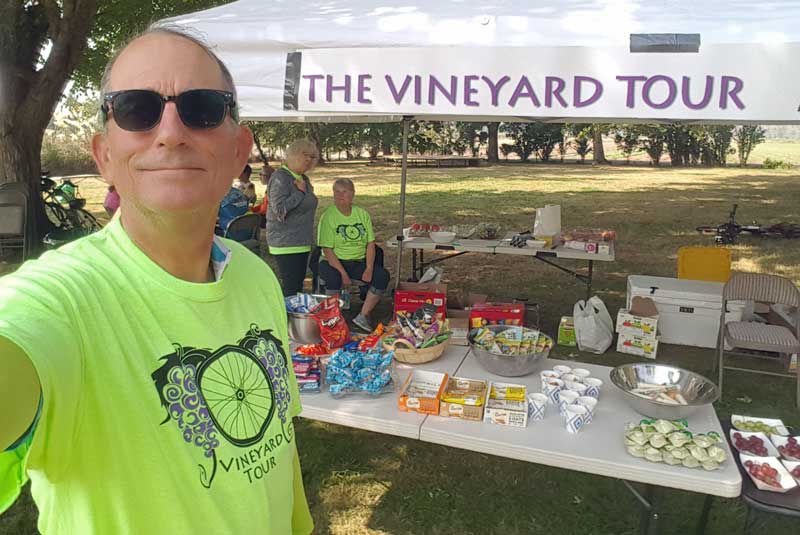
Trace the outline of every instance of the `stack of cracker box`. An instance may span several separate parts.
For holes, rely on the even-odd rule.
[[[637,296],[632,299],[630,310],[620,309],[617,316],[616,329],[618,334],[617,347],[618,352],[635,355],[655,360],[658,346],[657,330],[658,318],[658,311],[652,299]]]

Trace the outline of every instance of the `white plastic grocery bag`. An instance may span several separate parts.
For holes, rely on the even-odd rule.
[[[574,306],[573,310],[575,334],[579,350],[600,354],[604,353],[612,344],[614,333],[613,321],[605,305],[599,297],[593,296],[587,301],[579,300]]]
[[[556,236],[561,233],[561,209],[560,205],[546,205],[545,207],[536,209],[533,233],[534,237],[543,237]]]

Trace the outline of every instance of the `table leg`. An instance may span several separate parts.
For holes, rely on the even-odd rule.
[[[588,265],[588,269],[587,292],[587,302],[589,298],[590,300],[592,290],[593,268],[593,261],[589,260]]]
[[[412,249],[412,269],[410,282],[415,282],[418,280],[417,275],[417,251],[416,249]]]
[[[661,506],[663,494],[661,487],[646,484],[645,491],[646,498],[649,503],[649,507],[645,508],[640,525],[640,533],[643,535],[656,535],[660,534]]]
[[[710,512],[712,506],[712,502],[713,498],[711,495],[706,495],[704,501],[702,512],[696,528],[696,535],[703,535],[706,533],[706,529]]]
[[[421,279],[424,273],[425,268],[424,259],[424,254],[422,249],[420,249],[419,252],[419,257],[418,274],[416,280],[417,280]]]

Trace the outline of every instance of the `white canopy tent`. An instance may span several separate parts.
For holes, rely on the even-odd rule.
[[[167,21],[198,30],[228,66],[236,81],[241,117],[254,120],[281,121],[375,122],[404,120],[404,151],[409,118],[474,121],[626,122],[693,122],[775,124],[800,122],[800,2],[724,0],[547,0],[396,0],[385,6],[374,0],[240,0],[227,5]],[[404,221],[406,169],[404,156],[401,178],[401,229]]]

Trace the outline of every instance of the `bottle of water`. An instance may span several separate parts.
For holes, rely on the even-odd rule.
[[[342,288],[340,291],[340,302],[342,310],[350,310],[350,294],[348,289]]]

